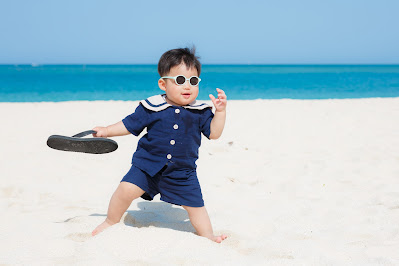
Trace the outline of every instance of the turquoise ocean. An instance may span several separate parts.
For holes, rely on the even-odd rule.
[[[264,99],[333,99],[356,98],[385,97],[399,97],[399,65],[203,65],[201,77],[199,100],[208,100],[209,93],[216,94],[216,88],[220,88],[226,91],[228,99],[241,100]],[[43,102],[113,100],[140,100],[162,92],[158,87],[157,82],[159,78],[156,65],[41,65],[37,66],[27,65],[0,65],[0,102]]]

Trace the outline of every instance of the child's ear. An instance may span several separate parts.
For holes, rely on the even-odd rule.
[[[160,78],[158,81],[158,85],[161,90],[166,91],[166,83],[164,79]]]

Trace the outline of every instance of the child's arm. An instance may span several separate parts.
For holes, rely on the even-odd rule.
[[[227,98],[223,90],[217,88],[218,96],[216,99],[213,95],[209,95],[209,96],[213,103],[216,109],[215,114],[211,122],[210,129],[211,127],[211,133],[209,137],[209,139],[218,139],[221,135],[223,131],[225,123],[226,117],[226,112]]]
[[[130,134],[130,133],[126,128],[122,121],[119,122],[115,124],[104,127],[96,127],[92,129],[95,131],[97,131],[97,133],[92,135],[95,137],[103,137],[108,138],[106,137],[122,136]]]

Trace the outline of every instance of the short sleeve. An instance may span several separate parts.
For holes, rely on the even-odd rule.
[[[141,133],[148,124],[149,118],[148,119],[149,116],[146,109],[140,104],[139,104],[134,113],[131,114],[122,120],[123,123],[128,131],[134,135],[137,136]]]
[[[214,116],[213,111],[212,113],[212,108],[206,108],[202,114],[201,117],[200,122],[201,120],[201,131],[209,140],[210,132],[211,134],[210,126],[212,119]]]

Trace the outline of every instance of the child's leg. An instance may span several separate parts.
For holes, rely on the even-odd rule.
[[[190,220],[198,235],[209,238],[210,239],[218,243],[220,243],[228,237],[226,235],[214,236],[213,231],[209,216],[205,207],[196,207],[182,206],[188,213]]]
[[[101,232],[110,226],[114,224],[119,223],[121,218],[124,213],[128,208],[133,200],[143,195],[145,191],[136,185],[128,182],[121,182],[111,198],[108,209],[107,217],[105,221],[97,227],[92,233],[93,236]]]

